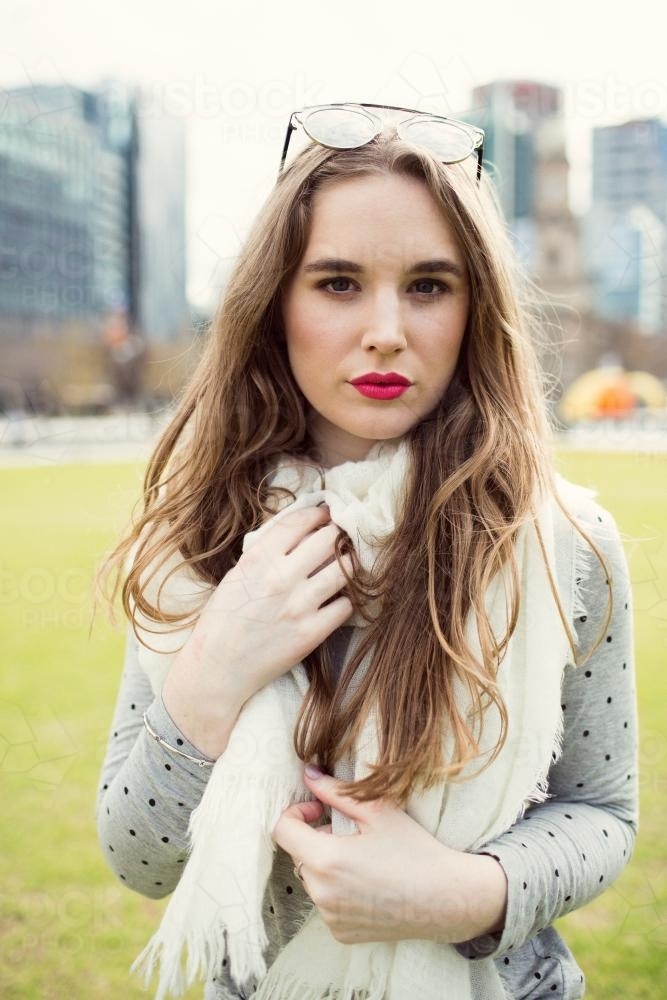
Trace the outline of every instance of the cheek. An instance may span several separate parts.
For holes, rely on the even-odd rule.
[[[289,359],[293,366],[299,367],[306,363],[329,357],[335,353],[335,346],[339,338],[325,310],[314,308],[301,309],[296,313],[286,315],[286,340]]]
[[[449,312],[444,316],[433,322],[428,331],[424,331],[425,341],[429,346],[429,353],[433,359],[439,358],[442,362],[457,357],[465,335],[467,316],[465,310],[458,310],[454,313]]]
[[[287,337],[287,347],[288,357],[292,368],[294,372],[312,371],[314,363],[320,352],[319,339],[313,336],[307,328],[292,327]]]
[[[313,393],[317,393],[322,381],[323,372],[331,370],[332,361],[325,348],[327,341],[324,337],[318,335],[309,322],[305,322],[302,316],[298,322],[293,322],[288,328],[286,334],[286,342],[288,359],[292,374],[304,395],[311,400]]]

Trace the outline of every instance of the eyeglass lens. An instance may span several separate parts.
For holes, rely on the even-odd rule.
[[[377,128],[373,120],[362,111],[352,108],[323,108],[311,112],[304,116],[302,124],[310,138],[329,147],[344,149],[363,145],[371,140],[377,132]]]
[[[429,149],[445,162],[456,162],[464,159],[472,152],[473,146],[471,138],[464,130],[453,124],[441,121],[429,121],[425,119],[417,119],[410,122],[402,123],[398,128],[399,135],[406,140],[425,147]]]

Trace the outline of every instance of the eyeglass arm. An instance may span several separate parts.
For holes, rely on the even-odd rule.
[[[294,123],[294,113],[291,114],[287,129],[283,146],[278,173],[279,177],[282,172],[289,146],[292,133],[296,130],[296,126]]]

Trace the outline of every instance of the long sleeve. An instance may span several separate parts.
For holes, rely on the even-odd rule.
[[[138,663],[136,639],[129,628],[121,682],[99,784],[97,802],[97,829],[103,852],[111,868],[122,882],[143,895],[156,898],[169,894],[177,884],[186,859],[188,822],[193,809],[199,804],[211,772],[211,767],[203,767],[167,750],[150,737],[143,724],[144,711],[152,729],[168,743],[197,758],[204,757],[184,736],[174,723],[159,697],[155,698],[148,680]]]
[[[596,506],[594,523],[585,525],[604,556],[610,575],[613,605],[612,616],[593,655],[581,666],[566,665],[562,686],[562,703],[564,722],[563,753],[549,771],[549,800],[530,809],[510,830],[481,849],[498,860],[508,877],[508,898],[505,925],[501,934],[484,936],[457,946],[468,957],[498,956],[520,947],[561,916],[589,902],[611,884],[629,861],[637,828],[637,735],[630,582],[621,544],[611,516]],[[579,649],[582,653],[592,648],[605,623],[609,583],[603,568],[595,558],[581,592],[588,612],[576,621]]]

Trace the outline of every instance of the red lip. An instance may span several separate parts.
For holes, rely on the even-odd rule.
[[[358,385],[362,384],[373,385],[402,386],[408,386],[412,385],[411,381],[404,376],[394,372],[383,373],[371,372],[362,375],[350,380],[351,385]]]
[[[383,400],[389,400],[394,399],[404,394],[409,387],[405,385],[367,382],[354,384],[353,388],[362,395],[372,399]]]

